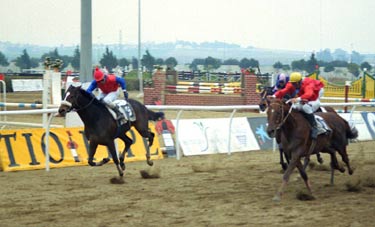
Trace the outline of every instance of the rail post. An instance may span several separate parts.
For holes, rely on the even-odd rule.
[[[351,85],[351,81],[345,81],[345,103],[346,103],[348,102],[349,88]],[[344,107],[344,112],[347,113],[347,106]]]

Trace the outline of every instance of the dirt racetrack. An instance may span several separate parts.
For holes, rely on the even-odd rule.
[[[312,183],[315,200],[301,201],[295,197],[306,188],[295,171],[280,203],[273,202],[272,198],[280,185],[282,177],[277,153],[270,151],[257,151],[205,156],[184,157],[179,161],[173,158],[157,160],[151,170],[161,175],[159,179],[142,179],[139,171],[148,169],[146,162],[137,162],[127,163],[124,184],[111,184],[110,179],[118,174],[113,163],[98,168],[88,166],[43,170],[12,172],[0,172],[0,227],[9,227],[30,226],[34,227],[73,226],[103,227],[110,226],[261,226],[341,226],[360,227],[375,226],[375,141],[350,144],[348,153],[355,171],[353,175],[336,172],[334,186],[329,185],[330,174],[327,170],[329,156],[323,154],[324,164],[308,170],[308,174]],[[10,93],[7,97],[8,102],[32,102],[40,99],[41,94],[27,93]],[[196,112],[190,115],[184,112],[184,117],[229,117],[229,113]],[[23,120],[41,122],[40,116],[34,117],[22,116],[8,116],[8,120]],[[171,119],[175,118],[175,113],[167,112],[167,117]],[[251,113],[239,113],[235,115],[247,116]],[[62,123],[62,119],[56,119],[56,123]]]
[[[312,182],[315,200],[303,201],[296,198],[297,193],[306,189],[297,172],[293,174],[281,203],[273,202],[272,198],[281,181],[282,176],[278,162],[278,154],[271,151],[256,151],[217,155],[185,157],[178,161],[174,158],[157,160],[151,170],[160,174],[160,179],[142,179],[139,172],[148,168],[145,162],[136,162],[128,163],[124,184],[111,184],[110,179],[118,174],[112,163],[101,167],[91,167],[87,166],[56,169],[14,172],[0,172],[0,226],[95,226],[99,227],[112,226],[342,226],[361,227],[374,226],[375,219],[375,141],[349,144],[349,155],[355,170],[354,175],[350,176],[346,173],[335,173],[335,186],[329,186],[329,172],[317,164],[307,171]],[[329,161],[329,157],[324,154],[325,166]],[[348,191],[348,185],[354,192]]]

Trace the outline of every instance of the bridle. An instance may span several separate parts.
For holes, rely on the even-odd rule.
[[[267,99],[267,95],[270,95],[271,94],[269,90],[272,87],[266,87],[262,92],[263,94],[259,97],[261,97],[259,106],[260,108],[264,107],[264,110],[260,109],[263,111],[267,108],[268,104],[268,101],[265,99]]]
[[[95,98],[96,100],[95,96],[92,96],[91,100],[87,104],[82,107],[79,107],[78,103],[76,101],[76,106],[78,107],[73,107],[73,103],[70,102],[66,100],[67,98],[70,94],[70,92],[67,92],[67,93],[64,100],[61,101],[61,105],[64,105],[69,107],[70,108],[66,111],[69,112],[74,111],[78,112],[82,110],[88,108],[93,102]]]
[[[290,107],[288,112],[284,118],[285,111],[284,113],[284,111],[283,104],[277,103],[270,103],[269,106],[276,105],[278,105],[281,109],[281,122],[278,124],[275,125],[277,126],[275,130],[278,131],[283,125],[284,124],[291,113],[292,111],[292,107]]]

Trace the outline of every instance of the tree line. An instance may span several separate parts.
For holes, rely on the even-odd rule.
[[[334,60],[328,48],[316,54],[312,53],[308,60],[303,59],[292,61],[290,65],[277,61],[272,67],[277,70],[283,70],[287,71],[291,70],[306,71],[307,73],[311,73],[317,71],[319,67],[324,67],[324,72],[329,72],[334,71],[336,67],[346,67],[348,71],[357,77],[359,76],[361,70],[367,69],[368,71],[372,70],[372,66],[367,62],[363,62],[363,57],[357,52],[353,51],[351,55],[351,61],[344,60],[348,57],[346,52],[339,49],[334,51],[335,56],[339,56],[338,60]],[[14,60],[16,66],[21,69],[31,69],[39,66],[47,57],[53,60],[59,59],[62,60],[62,64],[61,68],[64,68],[70,64],[74,69],[78,71],[80,66],[80,53],[78,45],[74,51],[72,56],[62,55],[59,54],[57,48],[49,52],[44,54],[39,58],[30,57],[26,49],[22,51],[21,55]],[[218,69],[221,65],[236,65],[243,68],[259,69],[259,61],[253,58],[243,58],[239,60],[231,58],[223,60],[209,56],[205,58],[198,58],[194,59],[189,66],[191,70],[198,70],[199,65],[203,66],[206,71]],[[138,59],[132,56],[132,59],[122,58],[118,59],[107,46],[99,62],[101,67],[105,67],[110,71],[118,66],[124,68],[131,65],[133,69],[138,69]],[[149,50],[146,50],[141,59],[141,64],[145,67],[147,71],[151,72],[156,65],[165,65],[167,68],[172,69],[179,63],[173,56],[165,59],[154,57]],[[8,66],[9,62],[4,54],[0,50],[0,66]]]

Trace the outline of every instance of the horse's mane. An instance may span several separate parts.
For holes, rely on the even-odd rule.
[[[91,101],[92,98],[93,100],[93,104],[101,106],[104,106],[104,104],[97,99],[94,95],[89,93],[85,90],[81,88],[80,89],[80,94]]]
[[[273,87],[271,86],[264,86],[260,93],[260,96],[267,95],[272,95],[273,93],[272,91]]]
[[[129,99],[128,101],[133,108],[140,108],[144,115],[146,112],[148,115],[148,120],[156,121],[164,118],[164,113],[162,112],[155,112],[146,108],[143,104],[138,101],[133,99]],[[82,96],[91,101],[92,101],[92,104],[103,107],[105,107],[105,104],[98,100],[94,95],[89,93],[85,90],[81,88],[80,87],[79,91]]]

